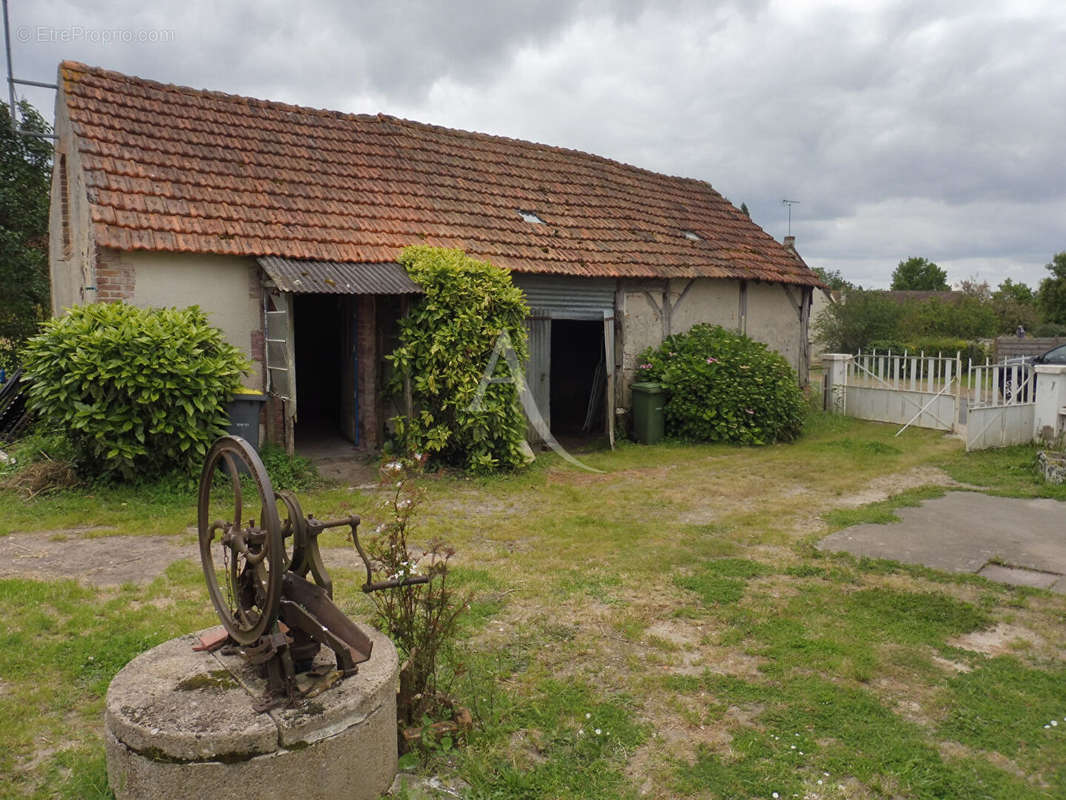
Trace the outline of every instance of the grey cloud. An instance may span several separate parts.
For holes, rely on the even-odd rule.
[[[781,197],[800,199],[792,220],[804,254],[812,263],[891,271],[898,259],[915,254],[992,270],[1018,263],[1034,283],[1053,252],[1066,248],[1060,220],[1066,208],[1066,161],[1060,156],[1066,127],[1066,72],[1058,67],[1066,34],[1066,9],[1050,0],[1042,9],[1003,0],[904,0],[857,7],[814,0],[784,4],[684,0],[453,2],[322,2],[299,6],[274,0],[261,2],[160,4],[44,0],[11,8],[14,24],[172,29],[177,40],[168,44],[33,43],[16,45],[16,63],[23,77],[48,78],[61,58],[69,57],[166,81],[350,111],[383,112],[586,150],[652,169],[707,179],[779,238],[786,230]]]

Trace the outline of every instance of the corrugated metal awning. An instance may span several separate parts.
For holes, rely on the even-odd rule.
[[[289,259],[275,256],[264,256],[256,260],[281,291],[293,293],[366,294],[422,294],[422,288],[410,278],[399,263],[351,263]]]
[[[584,278],[565,276],[533,275],[512,272],[513,283],[524,292],[529,308],[548,313],[552,318],[601,319],[603,311],[614,311],[616,279]]]

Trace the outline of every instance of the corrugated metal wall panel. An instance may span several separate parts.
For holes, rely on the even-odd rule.
[[[288,259],[272,256],[258,258],[259,263],[281,291],[294,293],[359,294],[420,294],[423,290],[407,274],[405,268],[397,263],[345,263]]]
[[[525,293],[529,307],[545,311],[555,318],[602,319],[602,312],[614,310],[616,281],[612,279],[578,278],[567,276],[512,274],[512,281]]]
[[[526,321],[529,359],[525,368],[525,379],[533,400],[550,431],[551,320],[547,311],[533,309]],[[527,424],[527,437],[531,443],[538,443],[543,440],[532,424]]]

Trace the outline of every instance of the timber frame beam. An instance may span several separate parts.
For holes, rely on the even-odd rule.
[[[689,279],[674,302],[670,301],[670,280],[666,281],[660,286],[646,288],[642,290],[649,303],[659,316],[662,322],[662,334],[664,339],[672,334],[672,320],[673,314],[678,308],[694,284],[696,279]],[[662,301],[656,299],[653,290],[660,294]]]

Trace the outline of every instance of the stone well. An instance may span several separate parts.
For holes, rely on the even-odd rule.
[[[371,659],[359,665],[359,673],[303,700],[299,707],[256,713],[252,705],[264,692],[266,683],[241,656],[193,651],[200,635],[192,634],[174,639],[138,656],[119,672],[108,689],[105,712],[107,769],[111,787],[118,800],[210,797],[216,800],[259,798],[374,800],[391,785],[397,768],[396,719],[397,652],[383,634],[366,628],[374,646]],[[332,663],[333,653],[325,649],[315,662]]]

